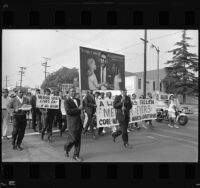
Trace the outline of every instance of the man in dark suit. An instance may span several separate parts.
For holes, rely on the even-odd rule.
[[[63,129],[62,128],[62,118],[61,105],[62,95],[62,91],[56,91],[56,94],[54,95],[59,96],[59,109],[53,110],[55,111],[54,120],[54,127],[57,127],[57,123],[59,127],[59,130]]]
[[[69,91],[69,96],[65,101],[65,107],[67,119],[68,128],[67,137],[67,141],[65,145],[64,144],[64,149],[66,152],[66,156],[69,157],[69,153],[73,146],[74,146],[75,149],[74,150],[73,159],[79,162],[83,161],[79,157],[80,150],[81,144],[81,134],[83,127],[82,121],[81,118],[81,110],[83,110],[83,105],[81,104],[80,106],[80,100],[76,98],[75,99],[76,94],[76,90],[73,88],[72,87]]]
[[[36,89],[36,95],[31,96],[30,103],[32,106],[32,111],[31,109],[32,117],[32,128],[35,132],[37,131],[36,128],[36,122],[37,120],[38,128],[39,132],[41,132],[42,128],[41,121],[41,113],[38,107],[37,109],[36,106],[37,95],[40,94],[40,89]]]
[[[127,96],[127,91],[123,90],[125,91],[121,91],[121,95],[115,97],[115,99],[113,105],[116,110],[116,119],[117,119],[119,123],[119,127],[120,127],[117,131],[112,134],[113,139],[114,143],[116,138],[117,137],[122,134],[122,138],[124,143],[124,147],[128,148],[132,148],[131,147],[128,143],[128,134],[127,130],[129,122],[130,116],[129,112],[132,107],[131,99]]]
[[[100,56],[100,64],[101,65],[97,66],[96,76],[97,76],[98,83],[105,83],[103,84],[105,85],[101,86],[101,90],[113,89],[113,85],[114,77],[112,69],[112,66],[108,61],[107,55],[105,53],[101,53]]]
[[[26,111],[19,109],[24,105],[29,105],[29,101],[28,98],[24,97],[23,96],[24,92],[20,89],[17,93],[17,96],[10,101],[8,105],[8,108],[11,113],[12,110],[13,114],[13,126],[12,137],[12,141],[13,149],[23,150],[23,149],[21,146],[22,141],[24,137],[26,127],[27,123],[26,118]]]
[[[84,135],[88,130],[88,127],[90,127],[90,131],[93,133],[94,131],[92,123],[92,119],[96,109],[96,105],[94,97],[92,94],[92,91],[87,91],[87,94],[84,99],[84,108],[88,118],[88,120],[83,132]]]

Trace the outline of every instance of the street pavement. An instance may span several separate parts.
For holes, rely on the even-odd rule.
[[[153,121],[155,127],[153,130],[149,128],[147,123],[148,129],[141,128],[140,130],[134,130],[129,133],[129,143],[134,147],[131,149],[124,148],[121,136],[118,137],[114,143],[110,134],[108,133],[103,136],[98,136],[94,141],[91,135],[82,136],[82,142],[80,156],[84,162],[197,162],[198,158],[198,115],[196,114],[189,115],[189,120],[186,126],[180,126],[179,129],[167,127],[168,122],[164,121],[160,123]],[[61,138],[57,129],[55,127],[52,139],[52,143],[47,142],[46,136],[43,142],[40,138],[40,134],[34,132],[29,128],[27,126],[26,134],[23,140],[22,146],[24,151],[12,150],[11,139],[7,140],[2,140],[2,161],[5,162],[75,162],[72,158],[73,154],[73,147],[70,153],[70,157],[66,158],[64,154],[64,145],[66,141],[67,135],[65,132]],[[10,130],[12,129],[12,125],[10,125]]]

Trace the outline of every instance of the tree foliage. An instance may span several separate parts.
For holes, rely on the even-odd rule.
[[[191,95],[196,93],[197,95],[198,91],[198,77],[195,76],[195,72],[198,72],[199,69],[198,64],[198,58],[196,54],[192,53],[191,54],[188,50],[189,47],[193,47],[187,41],[192,39],[191,38],[186,36],[186,31],[184,30],[182,35],[182,39],[180,42],[176,42],[174,45],[178,47],[174,49],[167,52],[172,53],[173,53],[173,55],[172,60],[169,60],[165,63],[169,65],[166,69],[167,74],[164,80],[163,81],[165,85],[166,89],[169,93],[182,94],[184,102],[185,102],[186,95]]]
[[[50,74],[46,77],[46,80],[44,80],[41,86],[42,89],[48,88],[52,88],[59,89],[60,85],[63,84],[73,84],[74,80],[74,78],[78,78],[79,76],[78,69],[74,68],[71,69],[66,67],[63,67],[58,70]]]

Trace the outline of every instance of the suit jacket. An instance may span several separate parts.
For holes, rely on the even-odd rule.
[[[92,115],[95,113],[96,105],[94,97],[93,97],[89,94],[87,94],[84,99],[83,102],[84,100],[84,105],[86,113]]]
[[[80,114],[81,116],[81,111],[76,105],[73,100],[69,97],[70,98],[65,99],[64,105],[65,107],[66,115],[68,126],[68,130],[71,131],[81,130],[83,127],[81,118]],[[81,100],[77,99],[76,100],[78,104],[78,106],[80,105],[80,101]]]
[[[110,64],[106,65],[106,82],[110,84],[111,84],[111,88],[109,87],[106,89],[113,89],[114,77],[114,73],[113,73],[110,65],[108,65]],[[96,72],[95,73],[99,84],[100,82],[101,84],[101,66],[98,66]]]
[[[36,108],[36,95],[32,95],[34,96],[31,96],[30,103],[32,105],[32,109],[35,110]]]
[[[25,97],[23,97],[23,99],[22,104],[19,100],[18,97],[14,97],[16,98],[12,98],[8,105],[8,108],[10,112],[13,108],[14,110],[13,115],[26,115],[26,112],[21,110],[20,109],[17,113],[16,111],[25,104],[30,104],[29,101],[29,99]]]
[[[118,95],[117,97],[116,95],[113,105],[116,110],[116,119],[119,121],[124,121],[125,118],[129,118],[130,116],[129,111],[130,113],[130,109],[132,108],[132,105],[130,97],[126,96],[125,99],[124,105],[126,109],[124,114],[122,111],[122,107],[123,105],[121,101],[122,97],[122,95]]]

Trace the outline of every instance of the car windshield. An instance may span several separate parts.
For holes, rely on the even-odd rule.
[[[157,103],[157,108],[168,108],[167,104],[162,100],[158,100]]]

